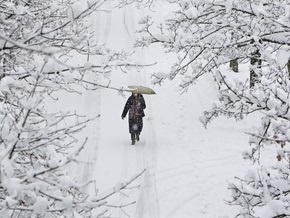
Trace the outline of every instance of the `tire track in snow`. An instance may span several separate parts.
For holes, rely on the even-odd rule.
[[[82,175],[82,183],[86,183],[92,179],[92,172],[94,172],[96,164],[98,154],[99,142],[98,137],[99,139],[101,124],[101,119],[98,118],[94,121],[89,123],[87,127],[88,131],[88,137],[89,139],[87,143],[86,147],[83,152],[82,159],[87,162],[83,165]],[[90,118],[95,117],[101,114],[101,94],[99,89],[92,91],[86,90],[84,94],[85,98],[84,103],[84,112],[86,116]],[[111,26],[111,15],[109,12],[106,17],[106,22],[102,22],[101,21],[101,17],[98,12],[93,18],[97,22],[91,27],[96,29],[95,33],[99,43],[101,44],[106,42],[109,35],[110,30]],[[94,81],[95,75],[89,73],[87,80],[90,81]],[[105,27],[103,31],[101,28],[103,23],[105,23]],[[95,60],[88,60],[91,61],[97,61]]]
[[[147,115],[144,120],[144,124],[145,136],[146,136],[145,141],[145,146],[142,153],[143,157],[143,166],[140,166],[140,169],[145,168],[146,172],[144,176],[143,184],[142,185],[137,203],[136,211],[135,213],[135,217],[146,218],[160,218],[159,200],[156,183],[156,170],[158,156],[157,149],[157,140],[154,125],[154,118],[151,105],[150,97],[154,96],[145,96],[146,104],[147,105],[146,112]],[[140,83],[142,85],[147,85],[147,77],[145,69],[141,72]],[[141,54],[142,59],[144,60],[144,51]]]
[[[87,126],[88,134],[87,133],[88,141],[84,149],[83,154],[82,160],[86,161],[86,165],[85,163],[82,172],[82,183],[86,183],[92,179],[92,172],[94,172],[96,160],[97,160],[98,150],[98,141],[99,131],[101,127],[101,120],[97,118],[96,120],[90,122]],[[85,93],[84,111],[87,117],[89,118],[94,117],[100,114],[100,92],[97,90],[93,92],[88,90]],[[91,75],[90,78],[92,77]]]
[[[106,43],[109,37],[109,34],[111,30],[112,22],[112,13],[110,12],[111,8],[111,4],[109,1],[105,3],[106,10],[110,11],[108,12],[101,12],[97,13],[96,20],[96,30],[98,37],[99,40],[98,40],[100,44]],[[103,30],[103,34],[101,34],[101,32],[100,28],[102,24],[104,24],[105,22],[105,29]],[[105,20],[105,21],[101,19],[101,14],[98,13],[106,13]],[[103,16],[102,18],[104,18]]]
[[[140,172],[145,168],[146,170],[139,195],[137,201],[135,212],[135,217],[142,218],[159,218],[159,205],[156,184],[155,170],[157,162],[157,141],[154,126],[153,119],[149,117],[147,119],[147,115],[144,120],[144,129],[141,138],[140,142],[136,144],[136,154],[135,152],[137,166]],[[133,41],[132,35],[133,36],[135,32],[135,24],[136,18],[133,10],[129,9],[129,13],[125,8],[123,15],[123,21],[125,29],[125,34]],[[131,76],[131,81],[137,85],[147,85],[146,73],[144,69],[140,72],[134,72]],[[145,97],[146,105],[147,103],[146,114],[152,117],[151,107],[150,96]],[[143,51],[138,53],[140,59],[144,60],[145,56]],[[145,146],[142,146],[142,140],[146,141],[145,142]],[[138,15],[140,15],[140,11],[138,11]],[[142,139],[143,135],[146,138]]]
[[[145,173],[143,182],[137,202],[136,212],[135,213],[135,217],[142,218],[159,218],[160,211],[159,208],[159,201],[157,191],[155,170],[157,162],[157,141],[154,127],[152,119],[147,119],[145,123],[146,125],[146,138],[145,145],[143,153],[143,163],[146,169],[146,173]],[[147,110],[149,109],[150,115],[150,101],[147,100]]]

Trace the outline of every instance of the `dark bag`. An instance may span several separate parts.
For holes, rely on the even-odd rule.
[[[129,118],[135,120],[136,118],[141,116],[142,114],[141,115],[142,108],[141,110],[140,106],[137,105],[137,102],[133,102],[129,111]]]

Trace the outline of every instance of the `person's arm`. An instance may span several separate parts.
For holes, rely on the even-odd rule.
[[[121,116],[123,120],[125,118],[131,106],[131,99],[130,96],[125,105]]]

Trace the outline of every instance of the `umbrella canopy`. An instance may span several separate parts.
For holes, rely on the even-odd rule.
[[[131,85],[133,86],[128,86],[129,89],[132,89],[128,91],[135,92],[136,92],[140,94],[146,94],[150,95],[152,94],[156,94],[154,90],[148,87],[143,86],[139,86]]]

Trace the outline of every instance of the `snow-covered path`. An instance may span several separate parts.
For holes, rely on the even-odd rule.
[[[247,142],[247,136],[243,134],[243,128],[234,122],[223,119],[219,119],[205,130],[198,119],[201,113],[214,98],[215,89],[210,78],[205,78],[188,92],[182,95],[178,91],[177,82],[165,84],[161,87],[153,87],[158,95],[150,96],[145,96],[147,107],[145,111],[144,128],[140,141],[134,146],[130,146],[130,136],[128,132],[128,120],[121,120],[121,113],[129,94],[124,98],[114,91],[106,89],[93,91],[85,91],[83,99],[83,113],[89,116],[101,116],[88,126],[85,133],[90,139],[80,158],[89,164],[82,164],[76,168],[77,174],[81,177],[83,182],[93,179],[100,195],[110,190],[119,182],[127,180],[146,169],[145,173],[134,184],[141,187],[113,197],[114,205],[130,204],[121,210],[117,208],[111,208],[109,215],[114,217],[153,218],[183,218],[187,217],[210,218],[232,213],[234,209],[224,204],[224,199],[228,198],[230,194],[227,190],[227,180],[231,179],[245,168],[245,163],[242,159],[240,154]],[[133,8],[124,8],[111,13],[98,15],[95,25],[100,42],[105,43],[116,49],[129,49],[134,39],[135,24],[139,15]],[[150,86],[150,73],[146,68],[139,71],[118,72],[111,75],[111,86],[116,87],[138,84]],[[163,65],[165,72],[171,64],[162,57],[162,52],[158,49],[154,51],[140,51],[134,54],[143,61],[151,61],[160,60],[159,67]],[[244,121],[244,127],[248,123]]]
[[[135,217],[159,217],[158,213],[158,200],[156,191],[155,176],[155,169],[157,161],[157,141],[155,135],[150,99],[145,97],[147,106],[146,113],[146,118],[144,122],[145,129],[136,147],[130,146],[130,136],[128,132],[128,123],[127,119],[121,121],[121,112],[129,94],[124,98],[120,96],[116,92],[108,90],[92,91],[85,91],[84,113],[91,117],[101,115],[95,122],[88,126],[88,135],[93,138],[88,144],[82,153],[81,158],[85,162],[93,163],[88,165],[84,164],[81,170],[83,183],[92,179],[96,181],[96,187],[102,192],[110,191],[118,181],[125,180],[146,169],[142,179],[138,181],[141,188],[137,190],[136,197],[131,201],[138,201],[135,205],[124,212],[117,210],[111,214],[122,217],[129,213]],[[135,30],[135,22],[134,13],[129,13],[125,8],[113,13],[98,14],[94,21],[99,42],[108,44],[111,48],[118,49],[130,49],[134,40],[132,36]],[[111,75],[111,86],[118,87],[131,84],[147,85],[147,73],[143,70],[139,72],[129,72],[126,74]],[[121,195],[115,202],[120,202],[131,203]],[[144,61],[143,51],[140,51],[136,56]],[[110,4],[108,4],[106,9],[110,9]]]

